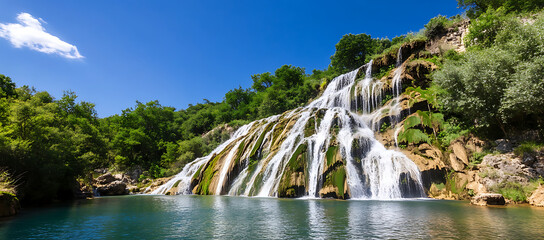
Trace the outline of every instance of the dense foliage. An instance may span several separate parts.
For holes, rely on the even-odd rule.
[[[373,55],[381,53],[392,45],[401,40],[398,38],[394,38],[393,42],[386,38],[384,39],[373,39],[370,35],[364,34],[348,34],[343,36],[341,40],[336,45],[336,52],[331,58],[331,68],[340,73],[343,73],[351,71],[363,65],[370,60]]]
[[[493,9],[504,8],[505,11],[510,12],[530,12],[539,10],[544,7],[544,0],[457,0],[460,7],[467,9],[467,15],[472,18],[476,18],[489,9]]]
[[[487,33],[487,37],[467,37],[473,40],[473,47],[460,59],[446,61],[442,69],[434,75],[435,83],[444,90],[440,96],[441,101],[446,111],[455,113],[463,117],[467,121],[475,122],[480,129],[485,130],[500,128],[505,136],[510,131],[529,128],[543,128],[544,99],[544,18],[540,14],[533,24],[525,24],[519,19],[512,15],[504,16],[500,14],[501,23],[497,26],[484,25],[490,28],[477,30]],[[485,14],[481,15],[482,21],[487,21],[490,17],[497,17],[493,11],[489,11]],[[478,18],[472,28],[480,27]]]
[[[67,91],[61,99],[55,100],[47,92],[37,92],[33,89],[26,87],[10,90],[14,85],[9,78],[1,76],[4,95],[0,100],[0,154],[1,163],[12,175],[20,176],[19,191],[26,200],[33,201],[41,201],[71,195],[75,177],[82,175],[85,171],[99,165],[99,161],[106,158],[105,140],[101,135],[99,129],[99,122],[93,104],[85,102],[75,103],[76,95]]]

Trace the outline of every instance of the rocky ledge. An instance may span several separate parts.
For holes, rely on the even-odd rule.
[[[540,186],[537,190],[534,191],[532,195],[528,198],[528,201],[531,205],[539,207],[544,207],[544,186]]]
[[[479,194],[473,197],[470,204],[482,206],[493,205],[505,205],[506,203],[505,199],[502,194],[488,193],[482,193],[484,194]]]

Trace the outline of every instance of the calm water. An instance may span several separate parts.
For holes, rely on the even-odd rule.
[[[315,238],[319,239],[372,238],[427,238],[532,239],[544,237],[544,209],[534,208],[528,206],[512,207],[474,207],[465,202],[426,200],[404,201],[347,201],[325,200],[289,200],[266,198],[223,197],[207,196],[125,196],[123,197],[107,197],[80,201],[73,204],[43,209],[26,210],[15,218],[0,222],[0,239],[166,239],[180,238],[199,239],[208,239],[212,238],[231,239],[261,238],[268,239],[286,239]]]

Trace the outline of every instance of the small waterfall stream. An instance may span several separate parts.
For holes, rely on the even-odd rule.
[[[208,156],[197,159],[189,164],[177,175],[164,185],[152,192],[154,194],[164,194],[177,184],[177,194],[191,194],[191,182],[201,168],[219,154],[225,155],[222,165],[216,169],[218,174],[212,176],[213,194],[222,194],[250,196],[277,197],[281,182],[285,172],[292,158],[296,157],[304,145],[307,162],[305,166],[305,195],[310,198],[320,197],[324,182],[325,170],[330,171],[330,158],[328,149],[334,145],[342,159],[339,163],[345,166],[346,183],[349,190],[349,197],[353,199],[392,199],[425,196],[419,170],[413,162],[401,153],[393,150],[388,150],[374,138],[382,113],[389,111],[392,127],[400,121],[401,67],[402,61],[400,48],[398,61],[392,84],[393,99],[387,105],[381,106],[384,84],[372,78],[372,61],[356,70],[337,77],[331,81],[322,95],[307,106],[289,111],[283,114],[256,121],[242,127],[226,142],[221,145]],[[362,79],[357,79],[360,70],[366,71]],[[243,144],[248,144],[248,150],[244,150]],[[239,168],[238,172],[232,171]]]

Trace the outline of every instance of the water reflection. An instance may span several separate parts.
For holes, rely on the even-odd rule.
[[[417,239],[453,238],[470,239],[481,238],[534,239],[544,237],[544,209],[523,206],[517,207],[474,207],[465,202],[424,200],[410,201],[346,201],[301,199],[289,200],[267,198],[227,197],[217,196],[133,196],[94,199],[74,204],[39,210],[25,211],[17,217],[0,223],[0,239],[115,239],[119,238],[158,239],[177,239],[181,238],[198,239],[292,239],[308,238],[315,239],[376,238]]]

